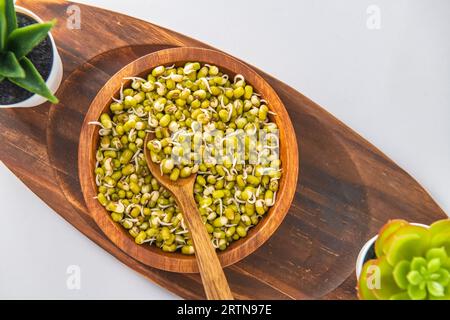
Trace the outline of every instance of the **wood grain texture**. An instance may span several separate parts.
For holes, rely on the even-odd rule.
[[[235,299],[356,299],[354,265],[360,248],[388,219],[396,217],[426,224],[445,217],[444,213],[428,194],[415,180],[372,145],[312,101],[273,77],[260,72],[277,92],[292,119],[302,159],[300,166],[301,175],[290,210],[276,233],[261,247],[245,259],[224,269]],[[53,32],[64,63],[64,83],[57,94],[62,102],[57,106],[44,105],[28,110],[0,110],[0,136],[3,142],[0,148],[0,159],[34,192],[59,214],[81,232],[121,261],[154,282],[185,298],[194,299],[204,298],[200,277],[195,274],[183,274],[167,272],[146,266],[118,249],[100,230],[88,212],[79,185],[77,167],[77,149],[81,126],[88,107],[98,91],[110,77],[126,64],[141,56],[164,48],[184,46],[208,46],[181,35],[142,21],[107,11],[82,5],[82,30],[67,30],[64,24],[68,2],[58,1],[18,0],[19,4],[34,11],[46,20],[58,16],[60,23]]]
[[[188,61],[197,61],[213,65],[217,65],[232,78],[237,74],[242,74],[245,78],[268,103],[269,107],[277,115],[270,115],[272,121],[278,125],[280,141],[280,157],[285,174],[281,177],[277,201],[256,227],[251,229],[246,237],[233,243],[224,251],[218,253],[222,265],[227,266],[241,260],[259,248],[275,231],[282,222],[290,207],[296,189],[298,173],[298,153],[296,137],[293,127],[286,110],[277,94],[262,77],[246,65],[230,56],[211,49],[183,47],[163,50],[144,56],[125,66],[107,81],[95,97],[85,117],[81,132],[78,153],[78,164],[81,185],[87,206],[94,219],[106,235],[121,249],[136,259],[147,265],[168,271],[183,272],[198,272],[197,264],[193,256],[188,256],[177,253],[166,253],[152,246],[138,246],[134,243],[134,239],[120,226],[112,220],[107,212],[94,198],[97,194],[94,172],[96,161],[95,157],[99,139],[99,128],[88,124],[93,121],[97,121],[102,113],[109,111],[109,106],[112,102],[112,96],[119,98],[119,92],[122,82],[126,88],[132,80],[124,81],[122,79],[136,76],[145,77],[155,67],[159,65],[173,65],[182,66]],[[91,81],[90,86],[95,85]],[[183,183],[179,182],[181,188]]]

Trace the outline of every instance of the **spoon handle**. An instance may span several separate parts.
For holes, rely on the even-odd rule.
[[[233,297],[221,265],[204,224],[201,219],[201,216],[191,192],[180,192],[176,197],[179,203],[180,208],[183,208],[183,216],[189,227],[194,246],[196,258],[206,295],[209,300],[233,300]]]

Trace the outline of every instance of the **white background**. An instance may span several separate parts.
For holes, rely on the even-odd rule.
[[[85,0],[81,2],[107,8],[144,19],[203,41],[251,63],[290,85],[314,100],[370,141],[416,178],[431,194],[446,212],[450,212],[450,140],[450,0],[401,0],[391,1],[337,0],[316,1],[271,0],[257,1],[229,0],[153,1],[131,0],[123,1]],[[44,204],[0,163],[0,198],[2,206],[0,212],[0,298],[74,298],[169,299],[177,297],[149,282],[105,252],[83,236]],[[66,286],[66,270],[69,265],[78,265],[81,269],[81,290],[68,290]],[[381,28],[374,30],[367,28],[368,5],[377,5],[381,12]]]

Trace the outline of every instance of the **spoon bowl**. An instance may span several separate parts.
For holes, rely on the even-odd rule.
[[[193,192],[193,189],[197,174],[192,174],[188,177],[184,178],[180,178],[175,181],[170,180],[169,176],[161,174],[160,165],[152,161],[151,157],[150,152],[147,147],[148,142],[155,138],[154,133],[147,133],[146,137],[144,141],[144,153],[148,168],[152,174],[158,181],[161,185],[167,189],[173,194],[176,200],[178,191],[185,190],[191,193]]]

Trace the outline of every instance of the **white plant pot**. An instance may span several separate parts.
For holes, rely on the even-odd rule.
[[[363,267],[366,256],[369,250],[375,242],[378,237],[378,235],[376,235],[365,243],[360,252],[358,255],[356,263],[356,276],[358,281]],[[411,223],[411,225],[420,226],[427,228],[430,226],[422,224],[418,223]]]
[[[50,73],[46,83],[48,87],[53,94],[57,91],[61,83],[63,75],[63,65],[55,43],[53,36],[49,32],[49,38],[51,42],[53,55],[53,61]],[[47,101],[47,99],[41,96],[34,94],[34,95],[23,101],[14,104],[6,105],[0,105],[0,108],[9,108],[32,107],[37,106]],[[22,13],[32,18],[38,22],[43,22],[41,18],[29,10],[19,6],[15,6],[17,12]]]

